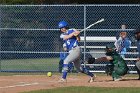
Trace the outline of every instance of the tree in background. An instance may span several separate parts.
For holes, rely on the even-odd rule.
[[[46,0],[0,0],[0,4],[40,4],[44,2]]]
[[[0,0],[0,4],[139,4],[140,2],[139,0]]]

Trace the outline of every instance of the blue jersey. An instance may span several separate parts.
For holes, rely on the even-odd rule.
[[[78,46],[78,42],[75,36],[72,37],[66,40],[64,40],[64,36],[67,35],[68,35],[74,32],[74,29],[70,29],[65,33],[61,34],[60,37],[61,38],[63,39],[65,44],[66,44],[66,49],[67,47],[68,51],[77,46]]]
[[[115,45],[117,48],[119,52],[126,52],[126,50],[128,47],[129,49],[131,45],[131,41],[127,38],[121,39],[123,38],[119,38],[115,43]]]

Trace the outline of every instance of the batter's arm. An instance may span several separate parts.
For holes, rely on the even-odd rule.
[[[74,32],[68,35],[64,35],[63,40],[66,40],[74,36]]]
[[[64,36],[63,39],[66,40],[74,36],[78,36],[80,33],[80,32],[76,30],[77,31],[72,32],[71,34],[67,35]]]
[[[79,35],[77,36],[76,37],[77,41],[78,41],[82,40],[80,39],[80,35]]]

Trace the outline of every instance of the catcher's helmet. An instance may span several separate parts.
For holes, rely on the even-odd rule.
[[[116,51],[115,46],[114,44],[107,44],[106,47],[106,51],[108,52],[112,52]]]
[[[68,23],[65,21],[60,21],[58,25],[59,29],[64,28],[68,28]]]

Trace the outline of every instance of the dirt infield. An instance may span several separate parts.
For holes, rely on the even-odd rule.
[[[67,83],[59,83],[58,81],[60,77],[60,75],[53,75],[52,77],[48,77],[45,75],[15,75],[11,76],[0,76],[0,93],[17,93],[27,91],[43,89],[47,89],[59,87],[77,86],[87,86],[104,87],[140,87],[140,81],[136,79],[138,78],[137,77],[133,77],[125,76],[122,81],[112,81],[112,78],[109,76],[104,75],[104,76],[98,75],[93,83],[89,83],[87,82],[89,78],[88,76],[82,75],[69,75],[67,81]]]

